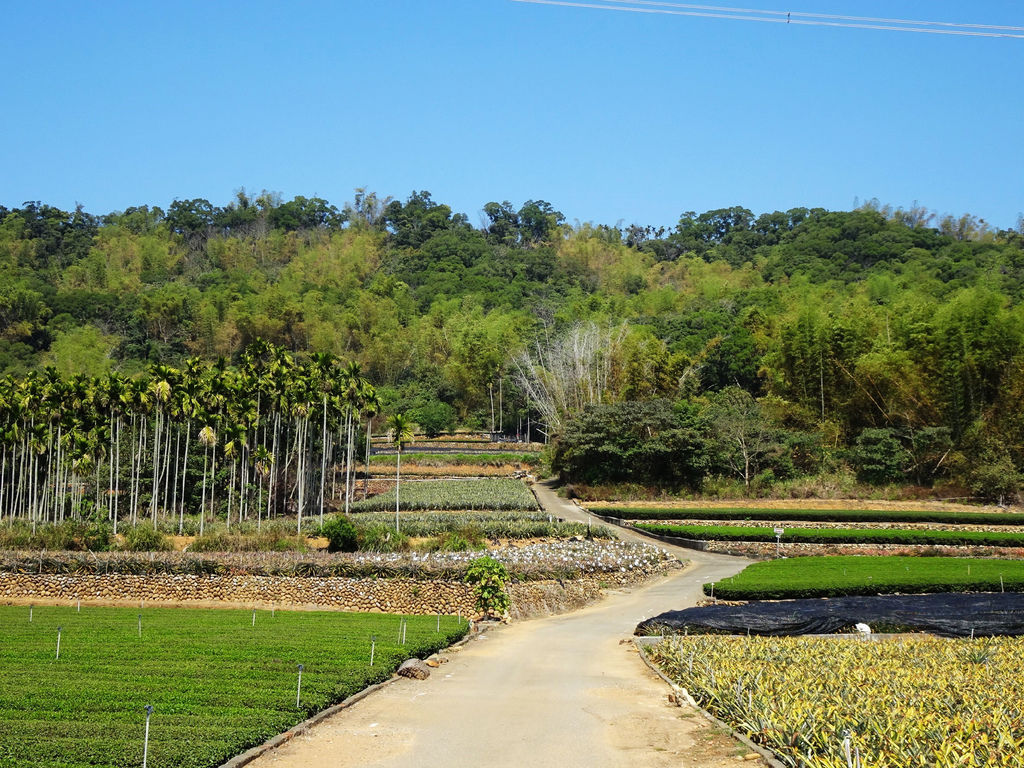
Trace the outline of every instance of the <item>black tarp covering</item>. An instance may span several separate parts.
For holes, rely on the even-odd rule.
[[[851,630],[856,623],[865,623],[875,631],[918,631],[953,637],[1004,635],[1015,636],[1024,635],[1024,593],[992,593],[974,594],[948,593],[921,595],[857,596],[834,598],[752,602],[741,606],[717,605],[667,612],[646,620],[637,626],[636,635],[679,633],[721,633],[784,636],[810,634],[828,634]]]

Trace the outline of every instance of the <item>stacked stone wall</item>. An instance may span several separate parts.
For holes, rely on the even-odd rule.
[[[459,614],[471,617],[475,612],[475,601],[471,588],[460,582],[386,578],[299,577],[243,575],[131,574],[32,574],[0,573],[0,603],[27,604],[64,604],[77,602],[112,605],[177,605],[211,607],[287,607],[406,614]],[[580,607],[600,598],[602,588],[621,586],[637,581],[629,573],[623,573],[596,578],[535,581],[510,584],[509,591],[512,602],[510,613],[514,619],[549,614]]]

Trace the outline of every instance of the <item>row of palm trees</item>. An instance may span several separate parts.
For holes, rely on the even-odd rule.
[[[356,494],[356,444],[364,435],[368,458],[374,420],[382,409],[374,387],[363,376],[359,365],[322,352],[300,361],[281,348],[259,340],[246,349],[235,366],[189,358],[181,369],[155,364],[142,376],[131,378],[115,373],[97,379],[79,375],[64,379],[52,367],[20,379],[0,378],[0,522],[22,520],[35,524],[104,515],[116,529],[119,524],[176,517],[179,533],[184,531],[186,515],[197,515],[200,535],[210,519],[226,520],[227,525],[255,518],[257,524],[280,515],[295,515],[297,532],[311,516],[318,515],[321,521],[332,499],[347,512]],[[399,428],[408,421],[399,415]]]

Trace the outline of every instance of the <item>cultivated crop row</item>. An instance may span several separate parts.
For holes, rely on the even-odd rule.
[[[47,608],[25,608],[0,607],[0,766],[142,766],[145,706],[152,705],[147,764],[152,768],[210,768],[286,729],[314,713],[392,675],[398,663],[412,655],[423,656],[449,645],[465,633],[468,625],[454,617],[417,616],[405,618],[404,645],[399,635],[402,618],[389,615],[267,611],[208,611],[175,609]],[[61,641],[59,658],[55,650],[59,631]],[[298,683],[299,665],[303,665],[301,690]]]
[[[500,452],[496,453],[447,453],[403,452],[402,471],[406,472],[408,467],[413,466],[432,467],[454,465],[486,466],[524,465],[536,466],[541,458],[535,453]],[[389,467],[394,468],[397,462],[397,454],[377,454],[370,457],[370,467]]]
[[[715,596],[725,600],[745,600],[832,597],[847,595],[910,594],[949,592],[981,592],[1024,591],[1024,560],[975,559],[948,557],[894,557],[824,556],[795,558],[754,563],[735,576],[716,582],[713,588]],[[705,585],[705,592],[711,593],[712,585]]]
[[[399,496],[401,509],[411,511],[434,510],[450,510],[535,511],[538,507],[536,500],[529,488],[522,482],[513,478],[485,478],[466,480],[443,480],[402,483]],[[374,512],[395,511],[395,490],[353,504],[353,512]]]
[[[431,512],[427,513],[406,513],[401,516],[401,531],[404,535],[414,537],[436,536],[447,532],[471,529],[473,533],[489,539],[569,538],[580,536],[603,539],[615,538],[610,528],[600,525],[589,526],[584,523],[551,521],[548,515],[536,512],[518,513],[462,512]],[[394,526],[394,513],[377,513],[361,513],[357,518],[360,524]]]
[[[941,766],[1024,766],[1024,702],[1019,691],[1019,671],[1024,661],[1024,639],[949,640],[925,636],[876,642],[849,639],[698,637],[671,639],[650,649],[653,660],[703,707],[774,752],[786,765],[814,768]]]
[[[587,510],[596,515],[632,520],[709,520],[724,521],[743,520],[886,523],[896,522],[917,523],[963,524],[997,526],[1002,525],[1019,526],[1024,525],[1024,513],[963,512],[936,510],[837,510],[803,509],[705,508],[589,506]]]
[[[979,531],[943,530],[801,528],[787,528],[782,538],[783,543],[836,544],[840,543],[861,544],[942,545],[966,545],[1000,547],[1024,547],[1024,533],[1014,533]],[[638,529],[662,535],[690,539],[715,541],[776,542],[776,536],[771,528],[747,526],[665,525],[643,523],[635,525]]]

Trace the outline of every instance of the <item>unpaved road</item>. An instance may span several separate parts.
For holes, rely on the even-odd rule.
[[[666,685],[646,668],[627,639],[638,621],[665,610],[693,605],[701,594],[701,584],[735,573],[748,563],[744,560],[664,547],[691,562],[689,568],[639,588],[612,592],[600,603],[577,612],[498,627],[459,650],[425,682],[400,680],[250,763],[258,768],[417,768],[421,766],[455,768],[486,765],[498,768],[623,768],[627,766],[716,768],[736,765],[748,751],[687,708],[668,704]],[[560,500],[544,486],[536,487],[542,502],[551,513],[580,520],[579,509]]]

